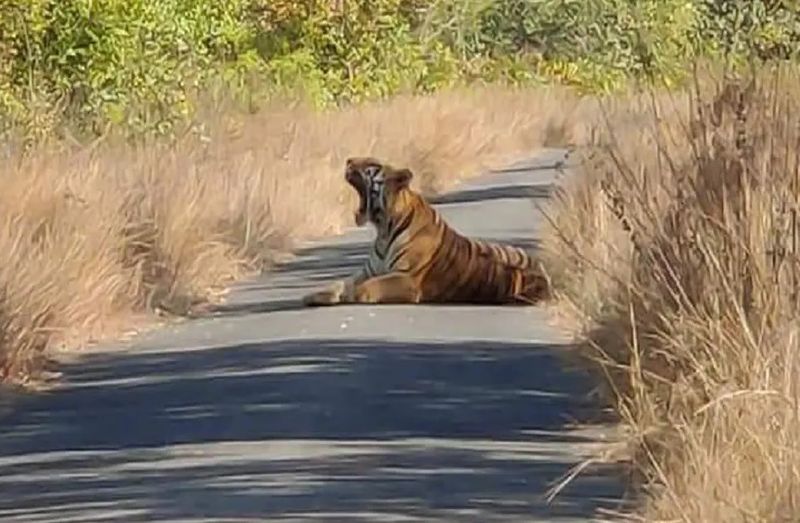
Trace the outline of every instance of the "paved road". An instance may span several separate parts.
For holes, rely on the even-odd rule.
[[[65,383],[56,393],[32,399],[0,426],[0,521],[57,522],[160,521],[448,521],[591,521],[593,511],[621,493],[620,483],[608,474],[581,477],[549,506],[541,494],[595,445],[602,429],[570,430],[569,418],[592,410],[582,396],[590,387],[582,376],[566,372],[556,353],[564,340],[548,325],[544,310],[529,307],[397,306],[301,309],[296,302],[303,293],[351,270],[365,252],[372,231],[364,229],[309,247],[275,274],[237,286],[227,304],[213,317],[154,331],[111,350],[96,352],[65,368]],[[459,230],[476,236],[534,246],[539,222],[534,200],[543,197],[556,172],[545,167],[561,157],[545,151],[526,164],[477,179],[439,200],[440,209]]]

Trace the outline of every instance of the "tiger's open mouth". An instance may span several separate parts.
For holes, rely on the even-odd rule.
[[[355,214],[355,222],[358,227],[363,226],[368,220],[368,193],[365,181],[362,175],[359,171],[352,169],[348,169],[345,174],[346,180],[355,190],[358,193],[359,203],[358,209]]]

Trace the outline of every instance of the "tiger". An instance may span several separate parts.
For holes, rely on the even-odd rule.
[[[432,303],[493,304],[534,304],[550,297],[550,282],[542,265],[523,249],[515,246],[470,238],[457,232],[425,198],[409,186],[414,176],[410,168],[396,168],[374,157],[355,157],[346,159],[344,173],[346,182],[358,193],[359,202],[354,221],[359,228],[370,221],[377,233],[366,260],[355,273],[324,288],[305,295],[302,301],[305,306],[320,306],[340,304],[409,304]]]

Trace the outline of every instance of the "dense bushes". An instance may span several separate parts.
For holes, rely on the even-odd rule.
[[[426,92],[469,80],[524,82],[553,79],[596,92],[617,89],[630,76],[676,81],[686,57],[696,52],[741,51],[743,40],[763,56],[784,57],[797,47],[800,33],[795,6],[777,1],[719,2],[708,0],[552,0],[535,2],[524,0],[136,0],[121,2],[106,0],[6,0],[0,4],[0,121],[5,129],[20,128],[29,136],[46,135],[68,123],[71,132],[101,133],[107,124],[120,125],[133,133],[166,132],[195,112],[200,95],[207,103],[209,92],[253,105],[276,93],[304,93],[318,105],[378,98],[404,91]]]
[[[456,74],[449,70],[446,50],[427,45],[412,36],[413,5],[403,0],[363,1],[349,9],[338,9],[329,1],[285,2],[266,0],[134,0],[130,2],[98,1],[11,0],[1,6],[2,28],[0,35],[0,106],[6,125],[26,124],[27,131],[46,132],[66,120],[84,130],[99,132],[105,123],[122,124],[136,132],[166,130],[178,120],[192,113],[197,95],[222,84],[225,94],[237,96],[256,94],[267,85],[272,91],[304,89],[316,102],[327,103],[339,99],[357,100],[388,95],[404,88],[433,87]]]
[[[192,90],[204,85],[215,66],[222,63],[233,69],[248,60],[252,37],[246,10],[246,0],[203,1],[179,0],[84,1],[8,0],[0,8],[2,27],[0,37],[0,108],[9,124],[27,124],[29,132],[48,132],[63,116],[97,132],[104,123],[123,124],[139,131],[147,127],[162,130],[177,116],[190,114],[189,95]]]
[[[666,78],[674,76],[674,67],[688,51],[688,36],[697,12],[693,3],[674,0],[645,0],[637,2],[613,0],[564,0],[545,2],[507,1],[493,2],[490,7],[480,12],[473,36],[465,42],[466,56],[490,56],[497,59],[524,51],[530,64],[540,77],[557,79],[586,89],[607,91],[617,87],[629,75],[656,75]]]

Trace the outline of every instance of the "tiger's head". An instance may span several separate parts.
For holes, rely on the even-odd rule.
[[[359,198],[359,207],[355,215],[356,224],[362,227],[368,220],[377,226],[386,223],[386,219],[394,212],[395,203],[402,192],[408,189],[413,175],[408,168],[397,169],[372,157],[354,157],[346,160],[345,177],[348,183],[357,191]]]

